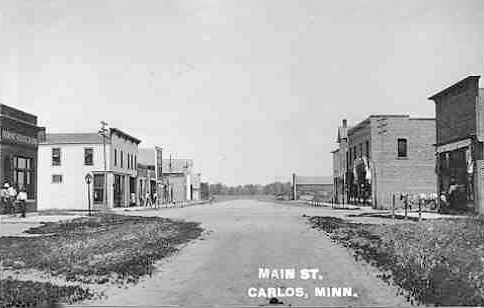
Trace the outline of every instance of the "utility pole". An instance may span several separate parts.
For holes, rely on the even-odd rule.
[[[108,133],[108,129],[107,127],[108,123],[104,121],[101,121],[101,127],[98,133],[98,134],[102,136],[103,142],[103,150],[104,170],[104,187],[103,202],[106,206],[107,204],[107,171],[106,150],[106,138]]]

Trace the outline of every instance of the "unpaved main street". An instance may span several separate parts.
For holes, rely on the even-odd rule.
[[[166,209],[154,211],[144,211],[128,213],[134,215],[153,215],[202,222],[202,227],[208,231],[203,237],[188,244],[177,254],[160,263],[154,275],[128,288],[113,288],[106,291],[107,298],[95,303],[105,305],[168,305],[189,306],[212,305],[260,305],[269,302],[264,298],[252,298],[248,296],[248,289],[252,287],[258,288],[279,287],[304,287],[310,298],[290,297],[279,297],[284,303],[299,306],[371,306],[408,305],[403,297],[396,295],[396,290],[375,277],[375,273],[371,267],[356,262],[347,250],[334,244],[323,233],[310,228],[304,215],[341,216],[345,212],[323,208],[312,208],[301,206],[292,206],[249,200],[234,201],[195,206],[179,209]],[[323,280],[280,280],[258,279],[258,267],[281,268],[317,268],[321,270]],[[331,287],[351,287],[358,297],[314,297],[314,287]]]

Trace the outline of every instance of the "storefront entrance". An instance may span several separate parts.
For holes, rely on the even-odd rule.
[[[113,192],[114,202],[113,206],[116,207],[122,207],[124,204],[124,176],[120,175],[114,175],[114,183]]]
[[[439,153],[437,159],[437,171],[439,175],[439,190],[440,194],[445,196],[446,201],[441,205],[441,209],[445,212],[466,212],[473,211],[474,205],[474,194],[473,190],[474,182],[473,175],[474,171],[472,159],[472,148],[469,146],[450,151]]]

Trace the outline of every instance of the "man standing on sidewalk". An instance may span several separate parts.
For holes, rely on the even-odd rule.
[[[5,182],[0,192],[1,209],[0,214],[4,213],[9,214],[10,210],[9,205],[9,197],[8,192],[9,184]]]
[[[25,188],[21,187],[17,196],[17,201],[19,201],[21,214],[21,217],[24,218],[26,217],[26,208],[27,194]]]

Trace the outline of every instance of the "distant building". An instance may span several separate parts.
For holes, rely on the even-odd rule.
[[[134,200],[139,200],[138,186],[136,181],[137,171],[138,145],[141,141],[116,128],[110,128],[105,138],[97,133],[85,133],[47,134],[45,141],[39,144],[39,174],[38,193],[39,209],[81,209],[86,210],[88,206],[88,193],[85,179],[86,173],[91,173],[93,177],[90,199],[94,209],[107,209],[117,207],[126,207],[130,205],[134,195]]]
[[[17,190],[23,188],[26,190],[28,199],[27,204],[27,210],[32,211],[36,210],[38,198],[37,184],[38,178],[38,143],[45,138],[45,128],[38,126],[36,116],[6,105],[0,104],[0,178],[2,186],[6,182],[14,186]]]
[[[450,182],[453,177],[459,186],[455,199],[451,204],[454,210],[470,210],[484,214],[484,93],[484,89],[479,89],[479,76],[470,76],[428,98],[435,102],[436,118],[436,155],[437,189],[440,194],[449,191]]]
[[[201,201],[202,200],[208,200],[210,197],[209,183],[205,182],[202,182],[200,186]]]
[[[193,187],[192,183],[193,161],[192,159],[163,159],[163,174],[162,172],[165,201],[170,202],[187,201],[192,200],[192,191]]]
[[[293,194],[294,200],[304,199],[311,200],[315,198],[320,199],[326,201],[331,201],[333,194],[333,184],[331,175],[327,177],[323,176],[298,176],[295,174],[293,174],[292,181]]]
[[[202,200],[201,197],[201,174],[199,173],[192,173],[191,186],[191,200],[196,201]]]
[[[435,192],[436,177],[434,171],[435,162],[433,145],[435,138],[435,119],[427,118],[413,118],[407,115],[371,115],[366,119],[348,130],[347,178],[346,183],[351,203],[367,203],[376,208],[391,208],[393,194],[406,193],[430,193]]]
[[[348,154],[347,143],[347,132],[349,128],[347,125],[347,120],[343,118],[342,126],[338,127],[338,131],[337,140],[338,148],[332,151],[333,165],[333,181],[334,203],[344,203],[349,201],[346,187],[347,171],[347,158]]]

